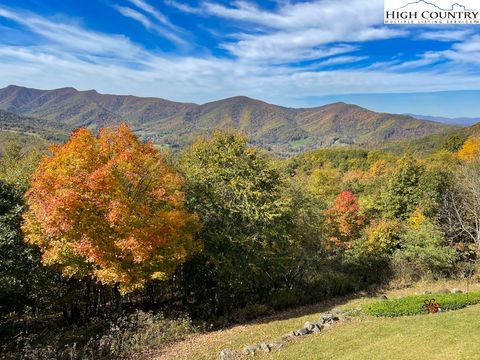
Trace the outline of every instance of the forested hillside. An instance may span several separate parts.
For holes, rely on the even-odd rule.
[[[179,103],[157,98],[143,98],[131,96],[104,95],[94,91],[78,91],[72,88],[67,88],[52,90],[40,90],[14,86],[10,86],[0,90],[0,108],[19,115],[37,118],[39,127],[48,126],[66,134],[77,127],[87,127],[95,130],[107,125],[114,125],[126,121],[138,135],[145,139],[151,139],[157,144],[178,148],[191,144],[198,136],[208,134],[215,130],[236,130],[246,135],[250,143],[284,154],[292,153],[322,147],[355,145],[359,146],[376,145],[393,140],[418,138],[427,135],[441,133],[453,128],[452,126],[429,121],[415,119],[409,116],[373,112],[354,105],[339,103],[308,109],[297,109],[282,107],[245,97],[235,97],[200,105],[188,103]]]
[[[249,145],[244,137],[234,133],[219,132],[198,140],[178,153],[160,151],[150,143],[143,143],[125,123],[117,127],[101,129],[97,135],[86,128],[74,131],[67,142],[48,150],[11,143],[3,149],[0,161],[0,323],[2,350],[26,359],[77,358],[119,358],[132,356],[138,351],[159,348],[201,329],[220,327],[288,308],[381,287],[388,283],[410,284],[423,279],[457,278],[476,273],[479,244],[478,211],[480,139],[476,133],[463,138],[454,137],[454,146],[442,147],[430,154],[397,153],[363,149],[318,149],[286,159],[274,158]]]

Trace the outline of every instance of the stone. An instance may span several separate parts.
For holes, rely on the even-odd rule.
[[[236,360],[236,355],[235,351],[234,351],[230,349],[224,349],[220,351],[220,359],[223,360]]]
[[[273,349],[277,350],[283,347],[285,343],[283,341],[279,340],[280,341],[276,341],[271,344],[270,344],[272,351]]]
[[[383,295],[378,298],[381,300],[388,300],[388,297],[385,295]]]
[[[308,334],[309,332],[310,331],[306,328],[301,328],[297,330],[294,333],[295,336],[303,336]]]
[[[437,291],[437,293],[442,294],[449,294],[450,292],[450,290],[446,288],[442,288],[444,289],[439,289],[441,290]]]
[[[246,355],[255,354],[256,351],[260,349],[260,346],[258,345],[252,345],[245,347],[242,351],[242,353]]]
[[[263,351],[267,353],[271,351],[272,350],[272,346],[271,344],[261,343],[260,345],[260,349]]]
[[[333,321],[339,321],[340,319],[339,315],[338,314],[326,313],[321,316],[321,321],[323,324],[335,322]]]
[[[432,294],[432,292],[430,291],[424,291],[423,294],[425,295]]]
[[[313,330],[312,332],[315,333],[319,333],[323,330],[324,326],[322,325],[317,325]]]
[[[304,328],[308,329],[309,332],[311,332],[317,327],[317,323],[307,322],[309,321],[305,322],[304,327]]]
[[[292,339],[295,335],[294,332],[289,332],[291,333],[284,334],[281,338],[282,341],[288,341]]]
[[[330,313],[326,313],[321,316],[321,320],[323,324],[333,322],[334,315]]]
[[[463,291],[459,289],[454,289],[450,292],[454,294],[459,294],[463,293]]]

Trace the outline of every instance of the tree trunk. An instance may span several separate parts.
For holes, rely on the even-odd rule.
[[[113,290],[115,299],[115,311],[120,312],[122,311],[122,297],[119,289],[120,285],[117,283],[115,285]]]

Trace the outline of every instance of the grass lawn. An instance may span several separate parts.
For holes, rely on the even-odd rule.
[[[258,353],[255,358],[261,359],[390,359],[446,359],[450,360],[463,359],[480,359],[480,304],[460,310],[432,315],[422,315],[394,318],[383,318],[366,316],[356,317],[349,321],[340,324],[320,334],[297,338],[278,351],[266,355]],[[378,297],[359,296],[351,299],[338,299],[312,306],[303,307],[288,311],[244,325],[238,325],[228,329],[196,335],[187,340],[155,353],[146,354],[145,359],[217,359],[220,351],[225,348],[240,350],[247,345],[274,340],[283,334],[301,327],[305,321],[318,320],[319,314],[335,307],[342,309],[350,309],[375,301]],[[418,284],[413,288],[386,292],[390,298],[409,295],[427,290],[446,288],[463,288],[461,283],[436,283],[434,284]],[[480,286],[476,285],[471,287],[472,291],[480,290]]]
[[[378,359],[446,359],[450,360],[459,359],[480,359],[480,306],[476,305],[466,309],[433,315],[420,315],[409,317],[393,318],[359,318],[340,325],[319,335],[313,335],[297,340],[282,350],[267,356],[257,357],[265,359],[340,359],[344,360],[363,359],[373,360]]]

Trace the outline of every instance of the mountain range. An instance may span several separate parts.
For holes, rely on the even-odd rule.
[[[432,116],[412,114],[405,114],[407,115],[420,120],[425,120],[438,122],[452,125],[465,126],[470,126],[480,122],[480,118],[474,118],[464,117],[452,118],[436,116]]]
[[[96,90],[80,91],[73,88],[41,90],[11,85],[0,90],[0,129],[34,133],[45,138],[58,139],[79,127],[87,127],[95,130],[101,127],[127,122],[138,135],[145,139],[152,139],[155,143],[177,148],[189,144],[198,136],[206,135],[217,129],[236,130],[244,133],[252,144],[269,148],[277,152],[296,152],[321,147],[349,145],[372,145],[394,140],[409,139],[446,132],[454,126],[427,120],[417,119],[412,116],[374,112],[357,106],[340,102],[313,108],[290,108],[270,104],[243,96],[229,98],[200,105],[192,103],[181,103],[158,98],[98,94]]]

